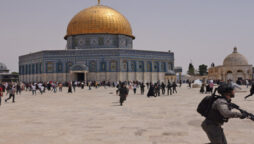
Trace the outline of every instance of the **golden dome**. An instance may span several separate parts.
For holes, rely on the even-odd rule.
[[[234,52],[225,58],[223,64],[225,66],[239,66],[248,65],[248,61],[247,60],[244,56],[237,52],[237,48],[235,46],[234,51]]]
[[[133,38],[134,39],[135,38],[132,34],[132,29],[129,22],[128,21],[124,16],[117,11],[109,7],[101,5],[97,5],[83,10],[73,17],[68,26],[67,30],[67,34],[65,37],[66,40],[68,36],[84,34],[120,34],[129,36]]]

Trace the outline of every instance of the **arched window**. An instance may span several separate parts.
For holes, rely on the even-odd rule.
[[[85,44],[86,46],[90,46],[91,45],[90,38],[86,38],[85,40]]]
[[[112,72],[116,72],[117,68],[117,62],[116,61],[112,61],[110,64],[110,68]]]
[[[42,63],[39,63],[39,73],[42,73],[43,69],[43,68],[42,65],[43,67]]]
[[[228,71],[226,74],[226,79],[229,80],[233,80],[233,72],[232,71]]]
[[[128,71],[128,63],[125,59],[123,62],[122,69],[125,73],[126,72]]]
[[[35,73],[38,74],[38,63],[36,63],[35,66]]]
[[[173,70],[171,63],[168,63],[168,70]]]
[[[104,44],[104,38],[103,37],[99,37],[98,42],[100,46],[103,46]]]
[[[163,62],[161,64],[161,72],[166,72],[166,64],[167,63]]]
[[[133,61],[131,63],[131,72],[136,72],[136,63],[137,62]]]
[[[31,74],[32,70],[31,71],[32,67],[30,63],[29,66],[29,74]]]
[[[147,72],[152,72],[152,63],[151,62],[147,62]]]
[[[154,72],[159,72],[159,63],[158,62],[154,62]]]
[[[54,71],[54,66],[52,62],[47,62],[46,67],[47,73],[53,73]]]
[[[25,74],[29,74],[28,71],[28,65],[26,65],[25,68]]]
[[[71,66],[72,68],[73,63],[71,62],[67,62],[66,65],[66,73],[69,73],[70,71]]]
[[[101,72],[106,72],[107,71],[107,67],[106,62],[101,62],[101,67],[100,65]]]
[[[62,62],[58,62],[57,65],[57,72],[59,73],[63,72],[63,66]]]
[[[137,71],[141,72],[144,72],[144,62],[143,61],[139,61],[138,69],[140,69]]]
[[[35,74],[35,64],[32,64],[32,74]]]
[[[97,65],[95,61],[91,61],[89,64],[89,71],[92,72],[96,72],[97,70]]]

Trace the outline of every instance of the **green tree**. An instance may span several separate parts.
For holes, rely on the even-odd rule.
[[[203,76],[208,74],[208,68],[207,70],[208,66],[203,64],[199,66],[199,73],[202,77]]]
[[[194,75],[195,73],[195,69],[192,63],[189,64],[188,73],[190,75]]]
[[[17,72],[12,72],[11,74],[16,75],[20,74]]]

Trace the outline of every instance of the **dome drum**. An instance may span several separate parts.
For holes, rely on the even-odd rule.
[[[67,39],[67,49],[81,49],[100,48],[127,48],[132,49],[133,43],[133,41],[131,37],[130,36],[122,35],[104,34],[87,34],[85,35],[81,35],[69,36]]]

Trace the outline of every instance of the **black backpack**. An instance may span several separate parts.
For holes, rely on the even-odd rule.
[[[204,98],[202,100],[199,104],[197,108],[197,112],[202,115],[202,116],[207,117],[212,107],[212,105],[214,102],[215,101],[219,98],[223,98],[220,96],[215,95],[215,94],[217,90],[215,90],[214,94],[210,95],[212,96],[207,96]]]

